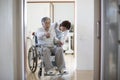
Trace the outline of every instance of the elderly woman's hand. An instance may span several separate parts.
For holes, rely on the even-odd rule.
[[[56,42],[61,46],[64,44],[63,42],[59,41]]]
[[[45,34],[46,38],[50,38],[50,33],[48,32]]]

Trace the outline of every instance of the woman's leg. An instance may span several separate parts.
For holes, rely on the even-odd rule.
[[[59,71],[61,71],[64,67],[65,69],[65,62],[63,54],[63,49],[60,47],[56,47],[55,50],[55,61]]]

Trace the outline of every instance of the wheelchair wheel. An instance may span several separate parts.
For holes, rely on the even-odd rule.
[[[29,68],[33,74],[36,70],[37,68],[37,53],[36,48],[37,47],[33,46],[29,49],[28,56],[28,62]]]

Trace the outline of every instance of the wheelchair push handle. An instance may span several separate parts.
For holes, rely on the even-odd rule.
[[[35,36],[35,32],[33,32],[32,34],[33,38]],[[26,37],[28,39],[33,40],[29,37],[30,36]]]
[[[38,43],[36,33],[34,32],[32,32],[31,36],[32,34],[32,39],[30,36],[26,37],[27,39],[31,41],[31,43],[35,42],[36,45]]]
[[[34,33],[33,31],[32,36],[35,36],[35,32]]]

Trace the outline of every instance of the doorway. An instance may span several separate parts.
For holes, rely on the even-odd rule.
[[[25,69],[26,80],[39,80],[38,76],[39,66],[38,64],[37,69],[33,74],[30,70],[28,64],[28,52],[32,44],[34,44],[34,41],[29,40],[33,38],[32,33],[37,31],[38,29],[38,28],[42,27],[41,22],[42,17],[45,17],[46,16],[51,18],[52,23],[58,22],[59,25],[62,21],[66,20],[69,20],[71,22],[71,26],[70,33],[71,34],[70,39],[69,37],[71,43],[68,43],[71,45],[68,45],[68,50],[65,51],[64,55],[66,66],[67,72],[68,70],[68,75],[58,76],[46,76],[45,75],[44,80],[50,80],[55,79],[60,80],[58,79],[62,80],[64,79],[75,80],[73,79],[74,77],[74,72],[75,68],[74,64],[75,59],[74,46],[74,36],[75,20],[75,2],[73,1],[34,1],[30,0],[32,1],[27,1],[26,6],[26,18],[27,24],[25,28],[25,43],[26,47],[25,62],[25,67],[26,71]]]

